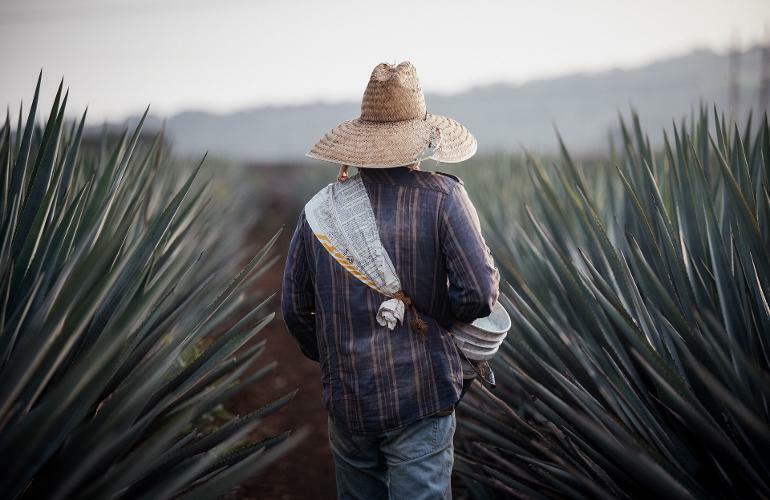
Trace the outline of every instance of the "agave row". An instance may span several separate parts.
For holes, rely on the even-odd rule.
[[[456,469],[465,476],[470,492],[479,498],[501,495],[540,498],[564,497],[763,498],[770,496],[770,227],[770,131],[766,117],[756,130],[749,121],[742,130],[702,111],[695,118],[673,127],[664,137],[664,150],[655,152],[635,115],[630,129],[621,121],[623,148],[606,164],[577,165],[563,146],[560,158],[548,167],[531,156],[524,161],[487,166],[489,179],[478,181],[476,193],[497,260],[507,278],[506,305],[514,324],[496,362],[498,388],[494,393],[478,386],[460,408],[462,444]],[[521,195],[526,205],[509,196],[503,203],[489,192]]]
[[[66,99],[61,84],[44,127],[36,126],[40,78],[26,120],[7,118],[0,131],[0,482],[1,498],[168,498],[182,495],[192,498],[212,498],[224,492],[283,452],[294,441],[281,434],[253,444],[244,439],[263,417],[290,401],[293,393],[219,427],[206,424],[203,417],[269,372],[270,364],[254,370],[254,361],[264,349],[264,342],[249,342],[273,317],[264,301],[256,307],[248,297],[256,276],[268,263],[275,236],[237,274],[232,264],[248,260],[220,242],[239,237],[207,190],[208,183],[195,180],[201,165],[189,172],[166,160],[157,137],[152,145],[144,143],[140,123],[130,135],[126,130],[113,146],[105,138],[100,148],[81,150],[85,117],[70,125],[65,118]],[[205,351],[185,364],[181,355],[207,343]]]

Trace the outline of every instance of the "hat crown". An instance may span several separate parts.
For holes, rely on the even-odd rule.
[[[382,62],[374,68],[364,94],[361,109],[361,119],[376,122],[394,122],[419,119],[426,117],[426,106],[423,92],[418,80],[415,67],[409,62],[405,61],[396,66]]]

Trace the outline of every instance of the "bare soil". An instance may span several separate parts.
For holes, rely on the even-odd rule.
[[[333,464],[328,442],[327,427],[327,413],[321,398],[321,378],[318,364],[304,357],[288,332],[280,316],[280,300],[277,295],[273,300],[272,308],[279,314],[257,337],[257,341],[267,339],[266,349],[257,362],[256,369],[273,360],[278,361],[278,366],[266,377],[252,385],[249,390],[242,393],[231,403],[230,410],[237,414],[245,414],[297,388],[295,399],[266,419],[252,438],[258,439],[288,430],[296,431],[306,426],[310,433],[293,449],[255,477],[245,482],[233,493],[232,497],[246,499],[294,500],[305,499],[336,499],[336,490]],[[293,229],[287,225],[273,253],[282,257],[255,284],[261,294],[279,291],[286,253]],[[255,230],[264,242],[264,235],[273,234],[277,227]]]

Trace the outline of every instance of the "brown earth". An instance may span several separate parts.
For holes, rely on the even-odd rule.
[[[320,377],[317,364],[303,358],[280,322],[275,320],[273,325],[263,338],[269,339],[264,357],[279,360],[279,364],[268,384],[261,386],[257,383],[252,391],[241,396],[234,407],[241,413],[245,413],[296,388],[300,389],[294,400],[266,421],[262,430],[272,435],[288,429],[297,430],[307,425],[310,432],[296,447],[254,478],[242,483],[239,498],[250,499],[335,499],[334,469],[327,439],[326,424],[326,411],[321,401]]]
[[[245,414],[297,388],[295,399],[266,419],[257,431],[255,438],[261,438],[288,430],[296,431],[306,426],[310,433],[293,449],[255,477],[243,483],[234,494],[235,498],[288,500],[311,499],[332,499],[336,497],[334,470],[327,437],[327,413],[321,398],[321,378],[318,364],[304,357],[287,331],[279,314],[258,336],[258,340],[267,339],[266,349],[260,357],[261,366],[275,359],[279,363],[269,376],[254,384],[234,401],[231,410],[238,414]],[[282,256],[256,284],[260,291],[270,293],[280,290],[283,266],[292,228],[288,228],[282,234],[274,252]],[[277,295],[273,300],[273,310],[280,311],[280,301]]]

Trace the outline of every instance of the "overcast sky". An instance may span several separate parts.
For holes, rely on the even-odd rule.
[[[630,67],[702,47],[724,51],[736,40],[742,48],[759,42],[770,25],[770,0],[571,0],[506,1],[464,0],[399,1],[181,0],[1,0],[0,5],[0,105],[16,108],[21,99],[29,102],[38,70],[43,67],[45,96],[49,101],[61,76],[71,89],[69,110],[79,110],[89,104],[89,115],[95,119],[120,119],[149,105],[157,115],[188,109],[227,111],[255,105],[297,103],[319,100],[359,99],[372,69],[378,62],[411,60],[416,66],[424,88],[429,92],[456,92],[478,84],[501,81],[520,82],[578,71],[596,71],[613,67]]]

